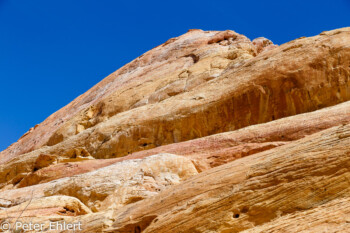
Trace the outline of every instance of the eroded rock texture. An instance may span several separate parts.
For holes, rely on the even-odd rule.
[[[350,28],[343,28],[308,38],[301,38],[279,46],[262,37],[252,40],[233,31],[212,31],[192,30],[153,49],[111,74],[90,90],[30,130],[6,150],[0,153],[0,221],[14,223],[19,220],[45,224],[45,231],[51,232],[48,226],[50,222],[82,223],[82,232],[298,232],[348,232],[349,226],[350,151]]]

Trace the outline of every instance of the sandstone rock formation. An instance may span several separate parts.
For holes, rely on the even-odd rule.
[[[198,170],[202,171],[234,160],[246,156],[286,144],[291,141],[299,139],[307,135],[338,125],[350,123],[350,101],[338,105],[312,112],[298,115],[277,120],[262,124],[255,125],[238,130],[214,135],[184,142],[176,143],[134,153],[128,156],[114,159],[96,160],[91,160],[80,162],[59,163],[48,167],[43,168],[30,174],[21,180],[17,186],[18,188],[40,183],[44,183],[52,180],[84,173],[122,161],[132,159],[137,159],[160,153],[170,153],[190,157]]]
[[[282,216],[300,211],[311,209],[338,198],[349,197],[350,193],[349,179],[350,153],[350,125],[345,125],[332,128],[278,148],[243,158],[219,167],[211,169],[189,179],[178,186],[166,190],[155,197],[144,200],[114,213],[115,222],[108,231],[115,232],[131,232],[139,226],[143,232],[209,232],[213,230],[220,232],[237,232],[263,224]]]
[[[143,159],[129,160],[118,163],[90,172],[69,178],[58,179],[53,182],[23,188],[4,191],[0,193],[0,198],[11,202],[12,206],[28,201],[33,198],[41,198],[47,196],[63,195],[75,197],[77,198],[94,211],[110,208],[119,208],[124,205],[132,203],[157,194],[168,186],[180,183],[181,181],[198,173],[193,163],[188,159],[183,157],[170,154],[158,154]]]
[[[51,197],[35,198],[29,200],[18,205],[7,209],[1,213],[0,218],[10,218],[27,217],[33,217],[52,216],[50,217],[57,216],[63,216],[61,215],[74,216],[88,214],[92,213],[91,210],[82,203],[77,199],[73,197],[67,196],[49,196]]]
[[[64,232],[64,230],[49,230],[49,222],[83,223],[82,232],[346,232],[349,226],[350,148],[350,28],[341,28],[308,38],[301,38],[279,46],[264,38],[250,39],[233,31],[212,31],[192,30],[153,49],[111,74],[90,90],[30,130],[6,150],[0,153],[0,222],[30,221],[34,223],[43,223],[47,232]]]

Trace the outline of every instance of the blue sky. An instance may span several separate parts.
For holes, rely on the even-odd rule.
[[[270,0],[261,1],[205,0],[150,1],[84,0],[0,0],[0,151],[14,142],[31,127],[37,124],[87,90],[110,73],[147,51],[171,38],[185,33],[188,29],[197,28],[205,30],[223,30],[230,29],[247,36],[252,39],[261,36],[267,37],[278,45],[302,36],[312,36],[326,30],[350,26],[350,0],[315,1],[311,0],[276,1]]]

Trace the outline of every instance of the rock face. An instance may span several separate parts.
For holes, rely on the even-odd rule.
[[[0,218],[5,218],[7,217],[11,219],[20,217],[38,217],[49,216],[53,217],[68,216],[74,216],[88,214],[92,213],[91,210],[82,203],[77,199],[72,197],[66,196],[50,196],[52,197],[34,198],[18,205],[7,209],[1,213]]]
[[[79,162],[60,163],[47,167],[41,169],[30,174],[22,179],[16,187],[21,187],[42,183],[87,172],[119,162],[131,159],[137,159],[160,153],[171,153],[188,157],[192,160],[198,170],[201,171],[217,166],[221,165],[239,158],[276,147],[304,137],[305,136],[337,125],[350,123],[350,101],[338,105],[308,113],[302,114],[248,127],[235,131],[217,134],[210,136],[184,142],[176,143],[134,153],[130,155],[121,158],[101,160],[91,160]]]
[[[150,198],[129,207],[119,210],[114,213],[115,222],[108,231],[115,232],[131,232],[138,227],[145,232],[207,232],[213,229],[219,232],[237,232],[263,224],[281,216],[303,210],[307,210],[338,198],[348,197],[350,193],[349,179],[350,175],[349,167],[350,163],[350,126],[346,125],[332,128],[281,147],[243,158],[219,167],[204,172],[184,182],[178,186],[164,191],[154,198]],[[152,222],[146,221],[146,217],[153,217]]]
[[[6,150],[0,153],[0,221],[14,223],[18,220],[44,224],[46,232],[50,222],[82,223],[82,232],[325,232],[346,232],[349,226],[350,153],[348,148],[350,135],[350,28],[343,28],[308,38],[301,38],[279,46],[262,37],[252,41],[233,31],[212,31],[192,30],[153,49],[113,73],[88,91],[32,129]]]
[[[11,205],[16,205],[25,201],[28,201],[33,198],[41,198],[46,196],[65,195],[77,198],[94,211],[110,208],[119,208],[123,206],[157,194],[168,186],[180,183],[181,181],[198,173],[193,163],[188,158],[170,154],[158,154],[143,159],[129,160],[118,163],[90,172],[68,178],[58,179],[53,182],[22,188],[4,191],[0,193],[0,198],[11,202]]]

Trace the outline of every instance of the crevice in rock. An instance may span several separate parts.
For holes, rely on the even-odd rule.
[[[194,54],[189,54],[184,57],[191,57],[193,60],[193,64],[197,63],[199,60],[199,56],[198,56]]]

